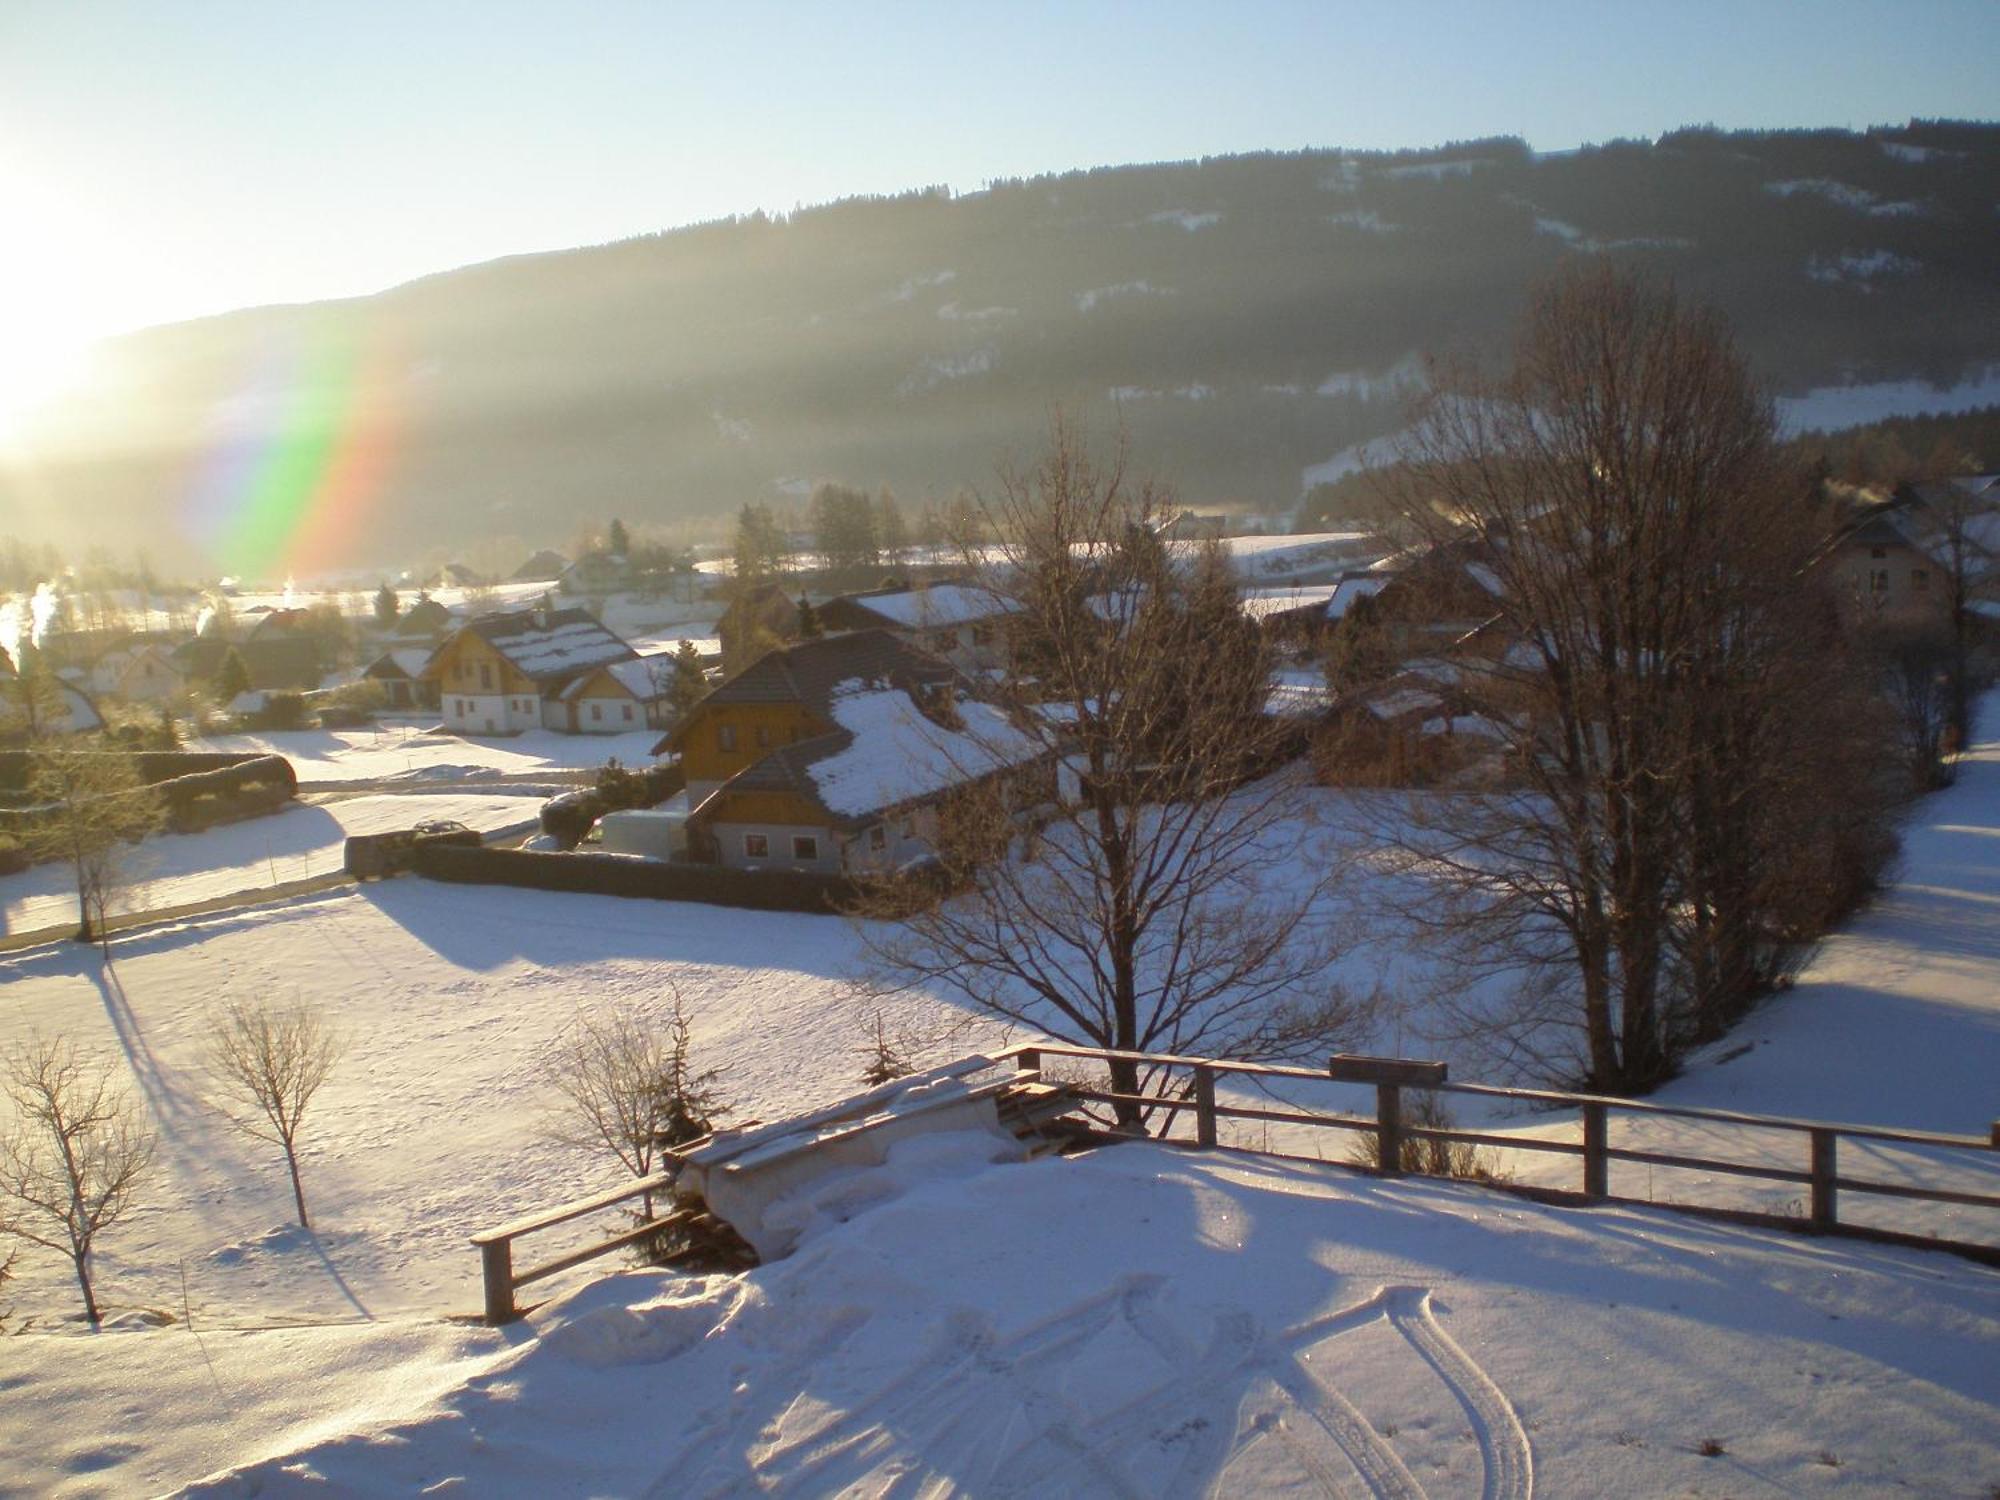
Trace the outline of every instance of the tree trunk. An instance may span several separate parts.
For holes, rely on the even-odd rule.
[[[287,1142],[286,1149],[287,1165],[294,1194],[299,1223],[302,1228],[310,1227],[298,1166],[293,1148]]]
[[[73,1255],[74,1268],[85,1305],[87,1318],[94,1328],[101,1324],[101,1313],[95,1298],[88,1266],[88,1250]]]

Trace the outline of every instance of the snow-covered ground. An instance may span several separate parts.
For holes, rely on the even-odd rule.
[[[159,927],[121,939],[110,972],[93,953],[57,943],[0,958],[0,1042],[52,1030],[117,1063],[162,1136],[159,1175],[141,1210],[103,1242],[99,1290],[125,1329],[92,1339],[64,1320],[75,1299],[58,1258],[25,1254],[6,1296],[26,1334],[0,1343],[0,1493],[129,1494],[184,1483],[233,1463],[257,1466],[216,1493],[405,1493],[461,1479],[464,1493],[921,1492],[925,1472],[973,1493],[1526,1493],[1596,1495],[1711,1493],[1986,1494],[2000,1473],[2000,1274],[1946,1257],[1715,1226],[1653,1210],[1553,1211],[1476,1189],[1128,1145],[1085,1160],[976,1168],[910,1154],[840,1190],[854,1217],[781,1262],[736,1279],[631,1274],[593,1283],[502,1336],[436,1321],[477,1303],[471,1232],[617,1179],[584,1152],[549,1140],[541,1059],[581,1004],[686,1002],[700,1065],[718,1067],[738,1116],[771,1119],[857,1087],[866,1008],[849,990],[859,943],[841,920],[402,880]],[[2000,718],[1994,701],[1958,785],[1916,809],[1899,885],[1662,1100],[1971,1132],[2000,1112],[1992,1078],[2000,1020]],[[324,1006],[351,1040],[308,1125],[304,1167],[316,1232],[292,1229],[281,1163],[203,1104],[203,1020],[219,1001],[295,997]],[[934,1027],[949,1013],[916,995],[889,1004],[887,1024]],[[1651,1139],[1673,1149],[1714,1149],[1700,1131],[1659,1123]],[[941,1046],[963,1053],[1006,1039],[978,1021]],[[138,1309],[194,1323],[142,1332]],[[1497,1128],[1574,1131],[1530,1117]]]
[[[25,1489],[111,1494],[212,1477],[191,1492],[224,1496],[441,1494],[1221,1496],[1586,1497],[1700,1494],[1985,1495],[2000,1466],[1994,1363],[2000,1328],[1994,1272],[1941,1257],[1785,1238],[1640,1210],[1563,1213],[1444,1183],[1385,1184],[1317,1168],[1118,1146],[1079,1160],[978,1166],[975,1137],[909,1141],[863,1184],[870,1206],[808,1238],[792,1257],[738,1278],[632,1271],[598,1280],[502,1335],[397,1320],[366,1330],[123,1334],[71,1340],[13,1380],[6,1407],[35,1411],[39,1441],[10,1449],[12,1478]],[[134,1389],[143,1347],[157,1351]]]
[[[456,820],[482,833],[525,832],[537,825],[540,799],[530,794],[451,794],[357,796],[318,804],[297,803],[270,815],[191,834],[164,834],[127,851],[122,859],[132,881],[112,902],[113,915],[165,910],[338,872],[342,867],[347,836],[405,829],[428,820]],[[0,937],[75,927],[75,881],[67,867],[55,862],[0,878]]]
[[[615,757],[628,766],[648,764],[660,731],[645,730],[613,735],[572,735],[550,730],[529,730],[513,736],[484,738],[425,730],[436,723],[434,719],[389,723],[360,730],[306,730],[218,735],[190,743],[189,749],[280,754],[290,760],[303,787],[378,781],[456,781],[496,775],[529,776],[566,771],[593,770]]]

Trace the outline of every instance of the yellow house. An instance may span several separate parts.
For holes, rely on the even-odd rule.
[[[445,727],[472,734],[505,734],[540,727],[576,732],[608,732],[644,726],[643,715],[629,723],[604,720],[601,703],[617,696],[601,686],[590,701],[601,705],[597,717],[573,715],[580,696],[563,697],[566,688],[582,688],[599,669],[636,661],[636,651],[583,610],[532,610],[489,614],[471,620],[441,643],[423,669],[422,679],[436,685]],[[618,690],[631,703],[631,690],[621,684]]]

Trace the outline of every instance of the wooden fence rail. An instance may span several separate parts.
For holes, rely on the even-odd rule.
[[[671,1187],[672,1175],[657,1174],[620,1187],[512,1221],[470,1237],[481,1253],[484,1321],[498,1326],[520,1316],[513,1294],[520,1287],[649,1238],[693,1215],[677,1211],[655,1219],[650,1214],[634,1227],[529,1269],[518,1271],[513,1267],[512,1250],[514,1240]]]
[[[1236,1119],[1365,1133],[1375,1136],[1374,1172],[1387,1177],[1403,1175],[1405,1141],[1418,1140],[1581,1157],[1580,1192],[1490,1184],[1511,1191],[1569,1200],[1646,1204],[1765,1224],[1790,1223],[1784,1217],[1715,1205],[1658,1203],[1610,1192],[1611,1162],[1694,1170],[1806,1187],[1808,1200],[1805,1228],[1958,1251],[2000,1265],[2000,1246],[1863,1226],[1839,1217],[1843,1193],[2000,1210],[2000,1195],[1925,1184],[1891,1183],[1842,1175],[1839,1146],[1842,1139],[1981,1154],[1989,1159],[2000,1152],[2000,1121],[1984,1137],[1743,1113],[1562,1091],[1449,1082],[1444,1063],[1338,1054],[1325,1070],[1044,1043],[1006,1049],[995,1060],[1012,1059],[1019,1075],[1040,1078],[1044,1058],[1130,1062],[1152,1071],[1158,1091],[1126,1093],[1065,1082],[1071,1098],[1194,1117],[1193,1141],[1177,1143],[1215,1147],[1219,1120]],[[1613,1113],[1683,1119],[1740,1129],[1789,1133],[1805,1137],[1803,1158],[1797,1168],[1614,1146],[1609,1131]],[[1403,1109],[1408,1089],[1506,1100],[1578,1112],[1582,1129],[1580,1143],[1413,1124]],[[1216,1099],[1217,1082],[1229,1076],[1264,1085],[1293,1082],[1373,1085],[1376,1095],[1374,1117],[1226,1103]]]

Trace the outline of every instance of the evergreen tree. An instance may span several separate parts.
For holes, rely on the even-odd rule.
[[[608,551],[619,556],[630,556],[631,545],[629,533],[622,520],[614,517],[610,521],[608,531]]]
[[[247,665],[233,644],[226,651],[219,665],[214,683],[214,694],[217,702],[226,706],[241,694],[250,690],[252,684]]]
[[[824,631],[816,611],[806,596],[802,594],[799,598],[797,606],[797,634],[800,639],[817,639],[824,635]]]
[[[698,651],[691,640],[683,639],[672,657],[673,675],[669,690],[670,698],[677,718],[684,715],[705,694],[707,687]]]
[[[374,599],[373,612],[377,622],[383,629],[392,628],[401,613],[397,593],[385,580],[379,587]]]

